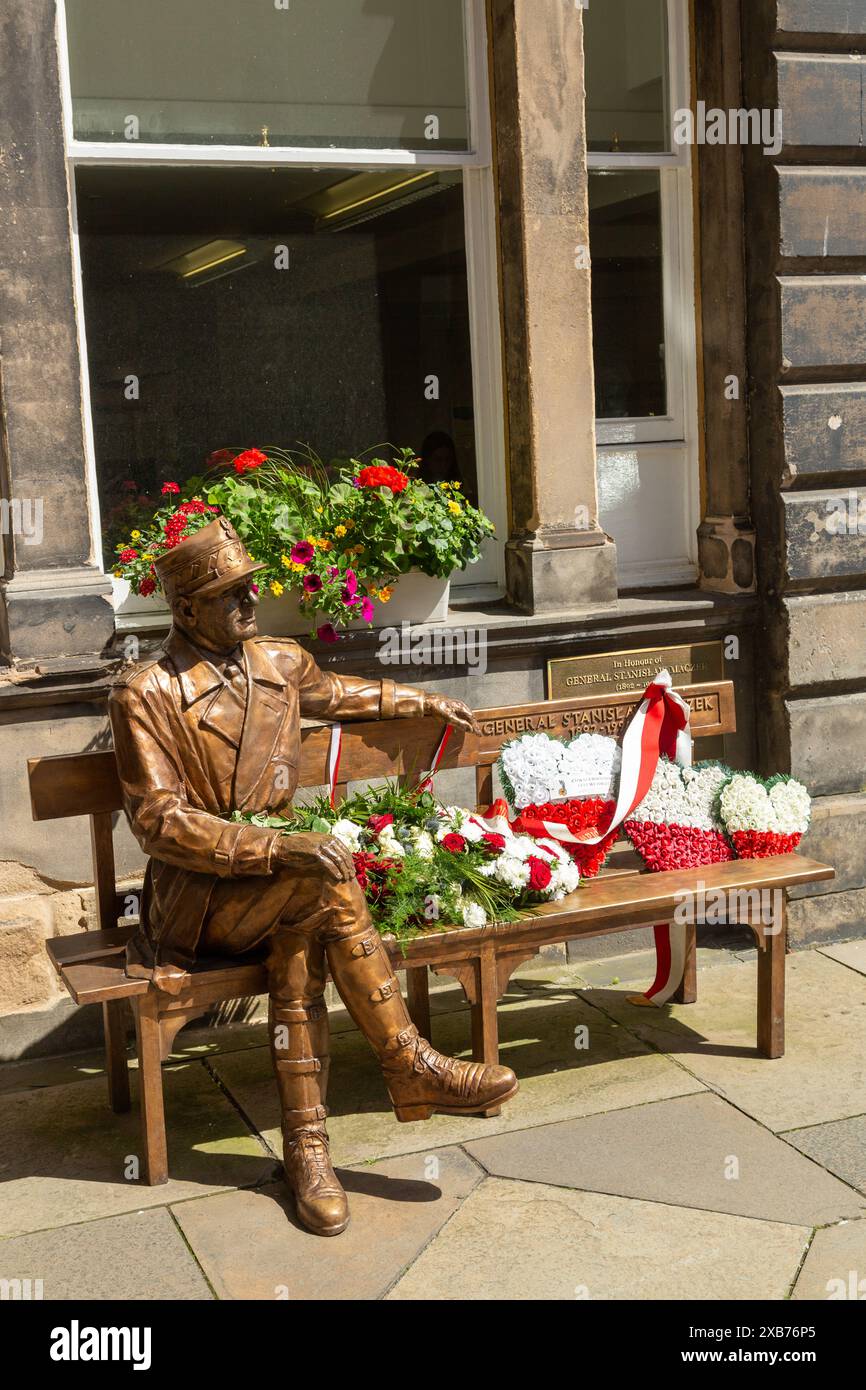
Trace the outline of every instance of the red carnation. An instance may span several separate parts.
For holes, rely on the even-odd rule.
[[[530,877],[528,886],[532,891],[541,892],[549,887],[552,877],[552,872],[549,864],[535,856],[529,856],[526,861],[530,869]]]
[[[234,469],[239,474],[254,470],[267,461],[267,456],[259,450],[255,449],[250,449],[237,456],[234,460]]]
[[[451,832],[444,837],[441,843],[443,848],[447,851],[455,854],[465,852],[467,843],[464,837],[457,833]]]
[[[179,495],[181,490],[179,485],[175,482],[167,482],[162,485],[161,491],[162,495]]]
[[[123,563],[128,563],[138,558],[139,552],[133,548],[128,548],[120,552],[119,560]]]

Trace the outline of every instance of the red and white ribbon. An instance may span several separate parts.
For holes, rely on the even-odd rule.
[[[338,778],[342,747],[342,728],[340,724],[334,724],[331,729],[328,759],[328,782],[330,797],[330,804],[332,808],[336,808],[336,799]]]
[[[430,770],[416,788],[416,793],[420,795],[432,786],[433,778],[438,770],[447,747],[454,732],[454,726],[447,724],[433,758]]]

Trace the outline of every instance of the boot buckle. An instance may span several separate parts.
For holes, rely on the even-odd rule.
[[[357,959],[371,956],[375,953],[377,946],[377,938],[367,936],[352,949],[351,954],[352,958]]]
[[[384,1002],[395,996],[399,991],[399,985],[397,979],[392,977],[370,995],[371,1002]]]
[[[278,1056],[276,1062],[277,1069],[291,1075],[303,1075],[319,1073],[322,1069],[322,1064],[320,1058],[306,1058],[294,1059],[282,1058]]]

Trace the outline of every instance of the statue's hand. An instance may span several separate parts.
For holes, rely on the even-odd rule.
[[[441,695],[426,693],[425,698],[425,714],[437,715],[443,718],[450,724],[472,733],[480,734],[481,730],[473,711],[462,701]]]
[[[351,851],[332,835],[311,832],[287,834],[279,839],[275,848],[273,859],[279,865],[295,868],[302,873],[322,873],[338,882],[348,882],[356,877]]]

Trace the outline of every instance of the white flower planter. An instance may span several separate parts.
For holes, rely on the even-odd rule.
[[[373,621],[373,628],[398,627],[404,622],[415,624],[443,623],[447,620],[451,580],[430,577],[417,571],[413,571],[397,579],[392,586],[392,599],[386,604],[374,600],[375,611]],[[260,633],[272,636],[290,636],[308,632],[311,626],[310,616],[302,614],[297,592],[286,593],[278,599],[262,589],[258,613],[258,625]],[[367,626],[363,621],[357,620],[347,625],[348,630],[364,630]]]
[[[398,627],[404,622],[415,624],[443,623],[447,620],[451,580],[430,577],[418,571],[413,571],[394,581],[391,601],[386,604],[376,601],[373,628]],[[131,592],[128,580],[113,577],[113,602],[118,630],[167,627],[170,620],[169,609],[159,593],[145,598]],[[297,592],[287,592],[278,599],[262,588],[258,610],[258,626],[260,634],[274,637],[293,636],[310,632],[311,622],[308,615],[302,615]],[[368,626],[359,619],[347,625],[349,630],[363,630]]]

